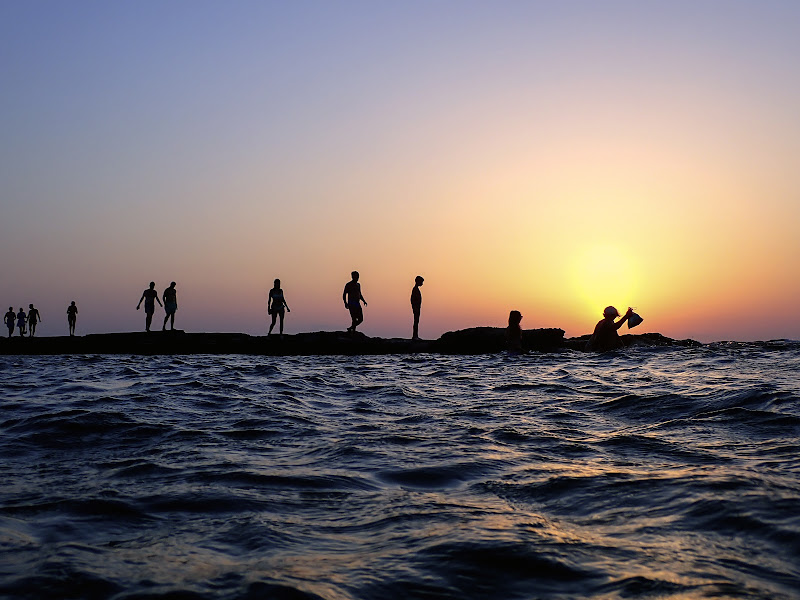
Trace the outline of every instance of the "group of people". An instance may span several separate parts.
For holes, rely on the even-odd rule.
[[[38,323],[42,322],[42,318],[39,310],[35,308],[33,304],[29,304],[29,309],[27,315],[21,306],[17,314],[11,306],[3,319],[8,329],[8,338],[12,337],[15,327],[18,331],[20,337],[24,337],[27,333],[30,337],[34,337]],[[78,310],[75,301],[72,301],[66,310],[69,328],[69,335],[74,336]]]
[[[624,345],[617,331],[626,321],[630,321],[630,326],[634,326],[642,322],[641,318],[629,307],[626,313],[616,320],[620,315],[619,311],[613,306],[609,306],[604,309],[603,318],[597,324],[585,347],[586,351],[593,351],[602,352],[617,349]],[[523,316],[518,310],[512,310],[509,316],[506,334],[507,349],[512,352],[523,352],[521,320]]]
[[[155,289],[155,282],[150,282],[149,287],[145,289],[135,309],[139,310],[143,301],[145,310],[146,320],[146,332],[150,331],[152,320],[155,310],[155,304],[156,302],[165,309],[165,315],[163,323],[162,330],[166,330],[166,324],[170,320],[170,328],[174,331],[174,326],[175,314],[177,310],[177,297],[176,282],[173,281],[168,288],[165,289],[162,295],[163,299],[163,305],[157,294],[159,293]]]
[[[165,315],[162,330],[166,330],[167,321],[170,320],[170,328],[174,329],[175,312],[177,311],[177,300],[176,283],[172,282],[162,295],[164,301],[163,306],[155,288],[155,282],[150,282],[149,287],[143,292],[136,309],[140,309],[143,301],[146,318],[146,331],[150,331],[156,303],[165,308]],[[347,328],[347,332],[355,332],[358,325],[364,321],[362,304],[367,307],[367,303],[362,294],[358,271],[352,271],[350,281],[345,285],[342,297],[345,308],[349,310],[351,318],[351,325]],[[280,279],[275,279],[273,287],[268,294],[267,310],[272,319],[267,336],[271,336],[275,326],[279,321],[279,335],[283,336],[285,313],[291,312],[283,292]],[[411,294],[411,302],[413,317],[413,326],[412,339],[419,340],[418,330],[421,311],[422,299],[420,288],[423,284],[424,280],[421,276],[417,276]]]

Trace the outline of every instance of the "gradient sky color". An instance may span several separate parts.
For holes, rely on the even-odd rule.
[[[67,304],[78,302],[78,333],[143,330],[144,315],[134,309],[149,280],[161,291],[174,279],[178,285],[178,326],[189,331],[267,332],[266,298],[273,279],[280,276],[290,308],[286,331],[343,330],[350,322],[340,297],[351,270],[359,269],[367,306],[362,330],[369,335],[410,337],[410,293],[416,274],[425,276],[421,336],[432,339],[448,330],[483,325],[504,326],[510,309],[521,310],[525,328],[562,327],[569,337],[590,332],[607,304],[636,307],[646,321],[635,332],[657,331],[671,337],[716,340],[800,339],[800,62],[800,3],[785,1],[432,2],[96,1],[53,2],[33,0],[0,5],[0,250],[4,261],[0,305],[41,309],[41,335],[65,335]]]

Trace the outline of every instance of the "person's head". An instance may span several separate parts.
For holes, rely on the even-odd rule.
[[[9,311],[13,312],[13,307],[10,306],[9,309]]]
[[[149,285],[150,289],[154,289],[155,287],[155,282],[153,282],[151,281]]]
[[[358,271],[354,271],[350,273],[353,281],[358,281],[359,277],[359,275]]]
[[[608,306],[604,309],[603,314],[604,318],[609,319],[613,319],[619,316],[618,310],[613,306]]]
[[[419,286],[423,285],[424,280],[422,276],[417,276],[415,279],[415,283],[418,287]]]
[[[274,281],[274,289],[279,289],[281,284],[280,279],[276,278]]]
[[[508,322],[510,327],[514,327],[519,326],[521,322],[522,316],[520,312],[516,310],[511,310],[509,316]]]
[[[175,288],[176,284],[177,283],[173,281],[172,283],[171,281],[170,288]]]
[[[19,312],[24,312],[24,311],[23,307],[20,307]]]
[[[34,308],[33,304],[29,304],[29,309],[33,309]]]

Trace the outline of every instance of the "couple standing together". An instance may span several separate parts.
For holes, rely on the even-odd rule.
[[[363,313],[361,302],[367,307],[367,303],[362,294],[359,279],[359,274],[356,270],[351,273],[351,280],[345,285],[342,298],[345,306],[350,312],[352,323],[346,331],[355,332],[357,326],[363,322]],[[424,279],[420,276],[415,277],[415,285],[412,290],[411,297],[412,310],[414,318],[412,340],[419,340],[418,329],[421,310],[422,298],[419,287],[423,285]]]
[[[164,307],[166,314],[163,324],[162,330],[166,330],[167,321],[171,319],[171,330],[174,330],[174,325],[175,313],[177,309],[177,301],[176,282],[171,282],[170,286],[164,290],[163,295],[164,303],[159,299],[154,282],[150,282],[149,288],[144,291],[135,310],[139,310],[143,301],[145,302],[146,325],[146,331],[149,333],[155,308],[155,302]]]

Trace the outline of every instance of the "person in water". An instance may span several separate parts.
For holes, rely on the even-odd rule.
[[[357,326],[363,322],[363,311],[360,303],[363,302],[364,306],[367,306],[367,302],[362,295],[359,281],[359,274],[356,270],[351,273],[351,280],[345,285],[343,293],[343,299],[345,308],[349,309],[352,322],[351,326],[347,328],[347,332],[355,332]]]
[[[164,306],[166,314],[163,323],[162,330],[166,329],[167,320],[171,320],[170,329],[174,331],[174,325],[175,313],[177,309],[176,282],[173,281],[168,288],[165,289],[163,293]]]
[[[285,299],[281,284],[280,279],[275,279],[273,288],[269,291],[268,300],[268,312],[271,316],[271,324],[268,333],[268,337],[272,332],[278,318],[280,319],[279,332],[282,339],[284,327],[284,320],[285,312],[291,312]]]
[[[4,317],[4,321],[8,329],[8,337],[10,338],[12,337],[15,326],[16,315],[13,309],[13,307],[9,307],[8,311]]]
[[[69,329],[69,335],[74,337],[75,331],[76,322],[78,311],[75,301],[72,301],[66,310],[67,314]]]
[[[603,315],[603,319],[598,322],[591,337],[587,343],[586,350],[602,352],[619,348],[623,346],[622,341],[617,331],[625,321],[629,319],[633,309],[629,307],[625,315],[615,322],[615,319],[620,316],[618,311],[614,306],[609,306],[604,309]]]
[[[36,327],[38,323],[42,321],[39,311],[35,308],[33,304],[29,304],[28,321],[30,332],[29,336],[33,337],[35,334]]]
[[[512,310],[509,315],[508,326],[506,333],[506,337],[507,349],[511,352],[522,352],[522,335],[521,322],[522,316],[520,312],[516,310]]]
[[[146,331],[149,332],[155,308],[155,302],[157,301],[161,307],[162,305],[155,288],[155,283],[150,281],[149,288],[144,291],[136,308],[139,311],[142,301],[145,301],[146,325]]]
[[[27,316],[22,307],[21,306],[17,315],[17,329],[18,327],[20,337],[24,337],[26,332],[26,328]]]
[[[421,310],[422,298],[420,288],[423,284],[424,280],[420,275],[415,278],[415,284],[412,290],[410,299],[412,308],[413,318],[413,327],[412,340],[419,340],[418,329]]]

